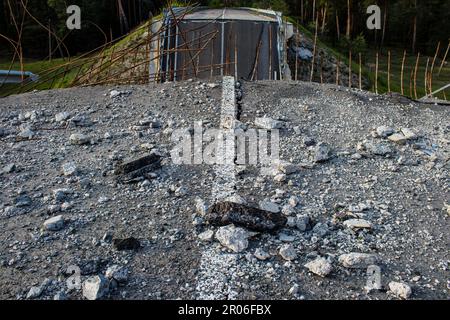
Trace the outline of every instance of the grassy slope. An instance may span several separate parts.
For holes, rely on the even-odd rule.
[[[109,61],[112,53],[134,45],[136,41],[147,29],[148,21],[132,31],[127,35],[117,39],[115,43],[106,48],[103,52],[99,49],[97,54],[90,55],[89,57],[83,57],[80,61],[76,57],[72,58],[72,62],[65,69],[65,65],[69,61],[61,59],[53,59],[52,61],[44,60],[39,61],[26,59],[24,62],[24,70],[40,75],[41,81],[37,84],[36,88],[41,90],[53,88],[62,88],[69,87],[78,74],[88,73],[90,68],[103,57],[104,61]],[[13,84],[4,84],[0,89],[0,96],[11,93],[11,90],[19,89],[21,85]],[[10,61],[4,59],[0,61],[0,69],[5,70],[10,70]],[[20,65],[17,61],[11,66],[11,70],[20,70]],[[80,72],[79,71],[81,63],[85,63]],[[56,79],[53,81],[53,76]]]
[[[28,71],[38,75],[44,78],[44,81],[40,81],[36,88],[37,89],[49,89],[50,85],[53,88],[61,88],[68,87],[76,75],[78,69],[67,70],[67,71],[63,79],[63,75],[65,70],[63,66],[67,63],[67,60],[62,59],[42,60],[32,60],[26,59],[24,62],[24,71]],[[0,96],[10,93],[13,90],[20,88],[20,85],[14,84],[6,84],[0,87]],[[11,61],[0,60],[0,69],[5,70],[9,70]],[[11,66],[11,70],[20,70],[20,62],[16,62]],[[55,80],[56,81],[45,79],[53,75],[58,75]]]
[[[387,51],[391,50],[391,62],[390,85],[391,92],[401,92],[401,69],[403,53],[403,49],[399,48],[385,48],[379,55],[378,84],[378,93],[388,93],[388,58]],[[362,75],[370,81],[371,85],[370,91],[375,92],[375,72],[376,50],[370,48],[366,55],[366,60],[362,68]],[[444,66],[438,76],[439,67],[441,63],[441,59],[436,59],[433,75],[433,79],[432,86],[434,91],[450,83],[450,65]],[[407,53],[404,70],[403,83],[404,95],[415,98],[413,82],[410,96],[410,80],[411,72],[415,68],[416,56]],[[421,56],[419,60],[419,64],[417,74],[417,94],[418,98],[425,96],[425,71],[427,58],[430,58],[430,69],[433,57]],[[340,60],[348,65],[348,54],[340,52],[322,41],[318,36],[317,44],[335,56],[340,58]],[[287,19],[295,25],[305,34],[313,40],[314,34],[303,26],[297,24],[295,19]],[[449,92],[449,88],[443,92],[436,94],[436,97],[443,99],[450,97]],[[352,69],[355,73],[359,69],[359,65],[353,57],[352,65]]]
[[[401,92],[401,69],[403,54],[403,50],[396,48],[390,48],[388,49],[384,49],[382,54],[379,54],[379,70],[378,93],[386,93],[388,88],[387,82],[388,74],[388,57],[387,50],[391,50],[391,91],[396,92]],[[450,66],[448,65],[442,68],[440,75],[438,73],[441,60],[437,59],[435,65],[433,75],[433,83],[432,81],[433,90],[437,90],[450,82]],[[419,99],[425,95],[425,71],[427,58],[430,58],[430,62],[429,71],[433,57],[420,56],[417,74],[417,95]],[[410,80],[411,72],[414,72],[416,57],[408,52],[405,61],[403,87],[404,85],[404,94],[410,97]],[[375,50],[369,50],[367,57],[367,64],[371,65],[370,71],[372,83],[374,83],[375,75],[374,67],[376,59],[376,54]],[[444,100],[444,93],[442,92],[435,95]],[[414,96],[413,82],[412,84],[412,96]],[[447,92],[447,99],[449,96]]]
[[[148,21],[117,41],[103,52],[107,61],[112,53],[133,45],[146,29]],[[42,74],[48,70],[55,69],[48,75],[64,72],[64,68],[57,68],[65,62],[61,59],[54,59],[51,61],[25,61],[24,70],[38,74]],[[391,91],[396,92],[401,92],[400,77],[401,63],[403,50],[399,49],[391,48]],[[378,93],[384,93],[388,91],[387,78],[387,50],[385,49],[383,54],[379,54]],[[366,61],[362,68],[362,75],[371,81],[371,90],[375,92],[375,51],[369,49],[366,57]],[[45,81],[37,87],[43,89],[50,87],[57,88],[67,87],[75,77],[78,71],[78,67],[68,71],[63,80],[61,76],[55,81]],[[439,69],[440,61],[439,59],[434,67],[433,88],[435,90],[450,82],[450,66],[444,66],[439,78],[437,74]],[[410,96],[410,78],[411,70],[415,64],[415,56],[407,55],[404,73],[404,94]],[[427,57],[421,57],[418,70],[417,79],[417,94],[419,98],[425,95],[424,80],[424,74],[426,61]],[[348,64],[348,57],[346,53],[342,53],[323,42],[318,38],[318,45],[335,56],[340,58],[341,61]],[[297,24],[295,20],[288,18],[289,21],[295,25],[305,34],[313,40],[314,36],[310,31],[302,26]],[[0,61],[0,69],[9,69],[9,61]],[[0,97],[7,90],[11,88],[11,85],[0,87]],[[354,58],[351,69],[355,72],[360,68]],[[12,70],[21,70],[17,62],[13,65]],[[445,98],[444,93],[442,92],[436,96],[440,98]],[[414,90],[411,95],[414,97]],[[88,69],[87,65],[84,70]]]

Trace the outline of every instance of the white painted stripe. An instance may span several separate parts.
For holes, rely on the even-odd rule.
[[[224,253],[219,249],[213,243],[202,253],[197,281],[197,298],[201,300],[209,299],[216,300],[230,299],[229,300],[237,299],[236,285],[237,281],[236,276],[239,272],[238,256],[235,254]],[[236,180],[234,162],[234,144],[222,145],[222,150],[216,151],[225,156],[225,164],[215,165],[215,181],[212,190],[212,194],[211,201],[215,202],[224,200],[235,193]],[[234,136],[234,121],[236,120],[237,110],[235,95],[235,84],[234,77],[223,77],[223,84],[221,114],[220,122],[224,135],[231,134]]]

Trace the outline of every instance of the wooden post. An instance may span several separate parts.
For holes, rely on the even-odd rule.
[[[409,95],[411,99],[413,96],[413,92],[412,88],[413,84],[414,70],[415,69],[411,68],[410,75],[409,90]]]
[[[323,84],[323,57],[324,56],[320,55],[320,83]]]
[[[336,85],[339,85],[339,69],[340,61],[340,57],[338,57],[338,59],[336,69]]]
[[[376,55],[376,62],[375,79],[375,93],[378,94],[378,62],[379,58],[378,55],[379,55],[377,50]]]
[[[438,42],[438,43],[434,57],[432,63],[430,73],[430,91],[432,91],[432,85],[433,75],[434,67],[437,56],[439,52],[440,46],[440,42]]]
[[[417,77],[418,67],[420,55],[420,53],[417,54],[417,56],[414,71],[414,96],[416,100],[418,98],[417,93]]]
[[[388,87],[388,91],[390,94],[391,90],[390,80],[391,66],[391,52],[389,49],[388,54],[388,73],[387,77]]]
[[[359,89],[362,90],[362,58],[361,53],[358,54],[359,58]]]
[[[429,94],[428,93],[428,72],[429,62],[430,58],[428,56],[427,59],[425,71],[424,83],[425,85],[425,95]]]
[[[404,84],[403,80],[404,72],[404,67],[406,56],[406,50],[404,50],[403,59],[402,58],[401,74],[401,94],[404,95],[404,88],[403,84]]]
[[[440,76],[441,70],[446,60],[446,58],[450,48],[450,40],[445,53],[441,63],[440,66],[438,73],[438,76]]]
[[[349,50],[349,64],[348,81],[348,85],[350,89],[352,86],[352,52],[353,51]]]
[[[318,28],[318,15],[317,15],[315,27],[314,45],[313,50],[313,54],[311,66],[310,82],[312,82],[313,81],[314,67],[316,51],[317,38]]]

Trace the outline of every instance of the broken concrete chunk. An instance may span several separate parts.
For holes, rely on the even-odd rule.
[[[322,257],[319,257],[314,260],[307,263],[305,265],[306,268],[313,273],[322,277],[326,277],[329,273],[330,274],[333,268],[331,264],[326,259]]]
[[[329,147],[325,144],[324,143],[320,143],[316,146],[315,150],[314,161],[318,163],[320,162],[324,162],[330,159],[330,151]]]
[[[127,96],[131,94],[132,92],[128,90],[123,91],[115,90],[111,90],[109,94],[111,99],[117,98],[123,96]]]
[[[234,203],[244,205],[248,202],[241,196],[236,194],[237,195],[233,195],[227,198],[225,201]]]
[[[446,210],[447,213],[450,217],[450,205],[448,204],[444,204],[443,210]]]
[[[19,195],[15,200],[15,206],[18,207],[23,207],[30,206],[32,202],[31,198],[27,195],[25,194],[21,194],[23,195]]]
[[[280,233],[279,236],[279,240],[283,242],[287,242],[289,243],[294,241],[295,240],[295,236],[292,236],[284,233]]]
[[[295,212],[294,208],[292,206],[288,205],[284,205],[281,210],[282,214],[286,216],[289,216]]]
[[[64,176],[70,176],[75,175],[78,173],[78,169],[75,163],[71,162],[67,162],[69,163],[65,163],[62,165],[62,169]]]
[[[287,177],[286,174],[280,173],[282,174],[276,174],[274,177],[274,181],[280,183],[286,181]]]
[[[200,198],[197,198],[195,201],[195,205],[196,211],[199,215],[204,216],[206,213],[208,209],[208,207],[204,200]]]
[[[35,136],[35,132],[33,132],[30,128],[26,127],[28,128],[24,128],[18,135],[19,138],[26,139],[31,139]]]
[[[368,142],[364,144],[365,151],[366,150],[375,155],[384,156],[388,155],[392,153],[392,149],[391,148],[388,144],[384,143],[374,143]]]
[[[404,144],[408,139],[401,133],[396,133],[391,135],[387,138],[391,141],[400,144]]]
[[[259,202],[259,206],[261,210],[267,211],[273,213],[278,213],[280,212],[280,208],[277,204],[272,202],[268,200],[264,200],[264,201]]]
[[[376,128],[376,132],[379,137],[385,138],[393,134],[396,131],[392,128],[387,126],[380,126]]]
[[[69,138],[70,143],[74,145],[82,145],[86,144],[90,142],[90,137],[84,134],[76,133],[77,134],[72,134]]]
[[[27,294],[26,299],[35,299],[39,297],[42,293],[43,291],[43,287],[39,286],[39,287],[34,286],[33,288],[32,286]]]
[[[280,256],[285,260],[290,261],[294,260],[298,257],[297,256],[296,252],[294,248],[291,244],[285,244],[280,247],[279,252]]]
[[[258,260],[262,260],[263,261],[269,259],[271,257],[269,253],[264,250],[260,248],[257,248],[254,253],[254,255]]]
[[[106,270],[105,274],[106,278],[111,279],[113,279],[120,283],[124,283],[127,282],[128,278],[128,268],[117,265],[112,265]]]
[[[347,228],[354,229],[370,229],[372,228],[372,224],[368,221],[363,219],[349,219],[343,222],[343,223]]]
[[[108,294],[109,288],[109,283],[104,277],[100,275],[101,276],[94,276],[89,278],[83,283],[82,290],[83,295],[86,299],[91,300],[97,300],[102,298]]]
[[[14,163],[10,163],[3,167],[2,172],[3,173],[11,173],[16,169],[16,165]]]
[[[286,224],[286,217],[280,214],[275,214],[271,212],[236,203],[228,202],[219,202],[209,208],[205,218],[211,225],[222,226],[232,224],[256,231],[261,232],[273,232],[282,227]]]
[[[231,225],[220,227],[216,233],[215,237],[221,244],[236,253],[244,251],[248,246],[248,240],[249,234],[245,229],[237,227],[231,224]]]
[[[296,225],[297,229],[303,232],[307,231],[311,229],[311,221],[308,215],[301,215],[296,217]]]
[[[315,235],[321,237],[325,237],[329,232],[329,228],[326,222],[322,223],[323,222],[317,222],[319,223],[315,224],[312,230]]]
[[[61,122],[66,120],[70,118],[71,114],[68,112],[62,112],[55,115],[55,121],[57,122]]]
[[[62,202],[66,200],[68,195],[72,193],[72,190],[64,188],[60,189],[57,189],[53,190],[53,195],[56,202]]]
[[[299,201],[299,198],[296,196],[291,196],[288,201],[288,204],[293,208],[294,208],[298,205]]]
[[[397,282],[391,281],[388,286],[391,292],[398,297],[402,299],[407,299],[411,296],[412,292],[411,287],[405,283],[403,282]]]
[[[273,175],[282,174],[289,175],[295,173],[299,170],[299,167],[298,166],[286,161],[282,161],[281,160],[277,161],[274,161],[274,162],[272,166],[273,170]]]
[[[362,253],[358,253],[352,252],[354,253],[343,254],[339,256],[338,260],[344,267],[349,268],[366,268],[370,265],[376,264],[378,260],[377,256],[373,254]]]
[[[47,230],[52,231],[56,231],[61,230],[64,226],[64,219],[62,215],[58,215],[49,219],[44,222],[44,228]]]
[[[283,122],[282,121],[278,121],[268,117],[258,117],[256,118],[255,119],[255,125],[260,128],[270,130],[274,129],[278,129],[282,128],[283,124]]]
[[[367,276],[367,279],[365,287],[364,286],[365,291],[369,293],[374,290],[380,290],[382,289],[381,278],[381,269],[379,266],[375,265],[369,265],[366,272]]]
[[[214,231],[212,230],[206,230],[198,235],[198,238],[202,241],[208,242],[212,240],[214,236]]]
[[[410,140],[414,140],[415,139],[418,137],[416,132],[411,129],[407,128],[401,128],[401,131],[406,139]]]

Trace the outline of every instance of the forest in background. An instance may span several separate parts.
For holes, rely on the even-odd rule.
[[[450,1],[446,0],[296,0],[203,0],[199,1],[167,0],[0,0],[0,69],[28,71],[41,75],[46,75],[41,88],[65,87],[74,81],[80,71],[86,69],[86,61],[94,60],[100,54],[110,55],[110,61],[117,53],[102,49],[115,48],[117,43],[125,44],[140,34],[145,27],[143,22],[160,14],[169,4],[173,6],[201,5],[211,7],[254,7],[281,11],[309,39],[317,39],[317,44],[337,58],[337,66],[341,63],[348,66],[350,71],[359,72],[359,84],[352,82],[351,86],[361,87],[361,73],[369,82],[369,89],[375,93],[397,92],[417,99],[450,84],[450,69],[446,63],[450,47],[450,34],[447,26],[450,16]],[[81,30],[68,30],[66,26],[67,17],[66,8],[74,4],[81,8]],[[374,4],[379,5],[381,21],[379,30],[369,30],[366,25],[368,16],[367,7]],[[343,85],[342,80],[336,67],[335,83]],[[447,95],[444,89],[434,96],[447,100]],[[310,67],[311,62],[303,62],[313,73],[322,72]],[[0,95],[7,93],[8,86],[1,85]]]
[[[450,1],[446,0],[314,0],[204,0],[197,3],[214,7],[229,6],[247,6],[279,10],[296,20],[313,32],[317,20],[320,38],[344,52],[349,49],[356,52],[363,52],[368,48],[398,47],[406,49],[411,53],[420,52],[427,55],[433,55],[438,41],[445,48],[449,40]],[[35,19],[26,14],[20,40],[24,56],[42,60],[48,56],[49,33],[43,26],[50,30],[63,41],[72,56],[92,50],[110,40],[125,34],[148,18],[150,14],[157,15],[168,1],[160,0],[0,0],[0,34],[13,40],[18,41],[18,31],[13,21],[20,22],[23,17],[23,3]],[[69,31],[66,27],[66,7],[73,4],[79,5],[82,10],[82,30]],[[381,8],[382,14],[381,30],[368,30],[366,26],[367,15],[366,8],[375,3]],[[2,37],[0,53],[6,55],[12,53],[12,46]],[[187,1],[173,1],[179,5],[194,3]],[[58,50],[55,55],[64,55],[63,50]],[[58,41],[51,36],[54,47]]]

